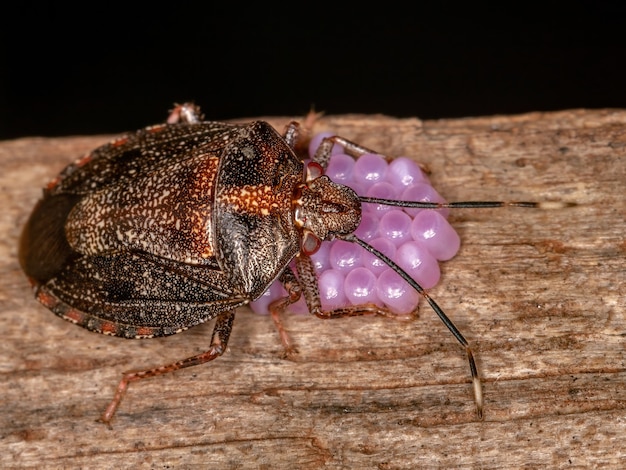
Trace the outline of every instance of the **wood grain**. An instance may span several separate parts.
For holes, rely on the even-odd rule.
[[[442,282],[430,292],[473,344],[485,386],[485,421],[476,420],[465,353],[425,304],[415,322],[401,322],[372,317],[324,321],[305,316],[288,315],[284,323],[300,352],[291,360],[281,359],[281,345],[271,320],[244,309],[237,315],[227,354],[213,363],[133,384],[110,429],[95,421],[110,399],[122,371],[166,363],[206,350],[210,339],[211,323],[170,338],[132,341],[96,335],[61,320],[36,303],[17,262],[17,242],[21,228],[45,184],[68,163],[111,137],[30,138],[0,142],[1,213],[0,358],[0,467],[73,468],[187,468],[191,467],[264,468],[617,468],[626,457],[626,300],[626,188],[626,110],[573,110],[560,112],[436,121],[369,116],[327,116],[316,123],[316,130],[328,129],[392,156],[409,155],[430,168],[433,185],[449,200],[509,199],[576,202],[579,206],[560,210],[502,209],[455,211],[450,220],[463,239],[460,253],[442,266]],[[288,118],[269,118],[280,129]]]

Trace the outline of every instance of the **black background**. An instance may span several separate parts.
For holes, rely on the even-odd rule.
[[[256,4],[252,5],[178,2],[163,3],[98,4],[84,3],[71,7],[42,2],[4,7],[0,53],[0,139],[39,135],[47,136],[122,132],[164,120],[173,103],[192,100],[201,106],[209,120],[271,115],[304,115],[311,107],[329,114],[354,113],[381,113],[401,117],[416,116],[424,119],[516,113],[577,108],[626,108],[626,8],[619,2],[564,2],[560,10],[546,11],[542,8],[509,4],[491,8],[476,6],[459,8],[456,3],[439,2],[436,7],[412,3],[360,3],[351,8],[316,3]]]

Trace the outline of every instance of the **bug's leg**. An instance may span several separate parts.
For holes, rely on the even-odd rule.
[[[379,153],[339,136],[331,136],[323,139],[314,156],[313,156],[312,160],[320,164],[324,170],[327,168],[331,156],[331,152],[334,145],[337,144],[343,147],[345,153],[354,157],[358,157],[365,154],[372,153],[376,154]]]
[[[201,112],[200,107],[192,103],[188,102],[188,103],[179,104],[175,104],[175,108],[171,110],[166,122],[169,124],[182,123],[188,123],[186,124],[201,122],[204,116]]]
[[[172,363],[158,367],[139,371],[133,371],[125,372],[119,384],[112,400],[101,416],[100,420],[108,425],[113,417],[131,382],[168,373],[176,370],[201,364],[208,362],[220,356],[225,352],[232,327],[235,314],[235,310],[230,310],[217,317],[212,336],[210,349],[203,353]]]
[[[302,129],[299,123],[295,121],[291,121],[287,126],[284,132],[283,137],[288,146],[294,149],[302,131]]]
[[[305,122],[301,124],[295,121],[290,122],[286,127],[284,132],[283,137],[288,146],[294,150],[298,154],[303,156],[308,154],[308,147],[311,137],[311,133],[310,131],[315,121],[320,117],[322,113],[316,113],[312,110],[307,116]]]
[[[381,153],[368,148],[340,136],[330,136],[323,139],[312,160],[320,164],[325,171],[331,157],[331,151],[334,145],[339,145],[343,147],[344,153],[353,157],[357,158],[365,154],[379,154]],[[430,173],[428,166],[418,163],[419,166],[426,175]],[[385,156],[385,158],[388,162],[392,160],[389,157]]]
[[[300,256],[296,258],[296,262],[302,293],[310,313],[322,319],[327,319],[338,318],[348,316],[358,316],[370,314],[376,314],[386,316],[394,316],[389,310],[374,304],[367,304],[344,307],[328,311],[322,309],[320,298],[317,278],[313,264],[310,258],[306,256]]]
[[[283,325],[281,320],[281,316],[288,306],[298,301],[301,295],[302,289],[300,284],[291,268],[287,267],[280,275],[279,280],[287,292],[287,296],[273,301],[269,306],[269,310],[275,325],[279,333],[284,349],[284,355],[287,357],[297,351]]]

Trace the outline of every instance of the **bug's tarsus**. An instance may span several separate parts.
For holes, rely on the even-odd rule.
[[[235,310],[224,312],[224,313],[217,317],[215,325],[213,330],[210,349],[204,352],[173,363],[154,368],[138,371],[133,371],[125,372],[119,383],[113,398],[101,416],[99,420],[110,427],[110,423],[126,392],[131,382],[168,373],[177,370],[205,363],[213,360],[220,356],[225,352],[232,328],[233,320],[234,322]]]

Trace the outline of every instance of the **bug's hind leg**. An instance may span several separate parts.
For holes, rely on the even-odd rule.
[[[131,382],[168,373],[177,370],[205,363],[217,358],[225,352],[232,327],[235,314],[233,309],[222,314],[217,317],[212,336],[210,349],[200,354],[192,356],[182,360],[155,368],[137,371],[129,371],[124,373],[113,398],[101,416],[100,420],[108,425],[112,419]]]

